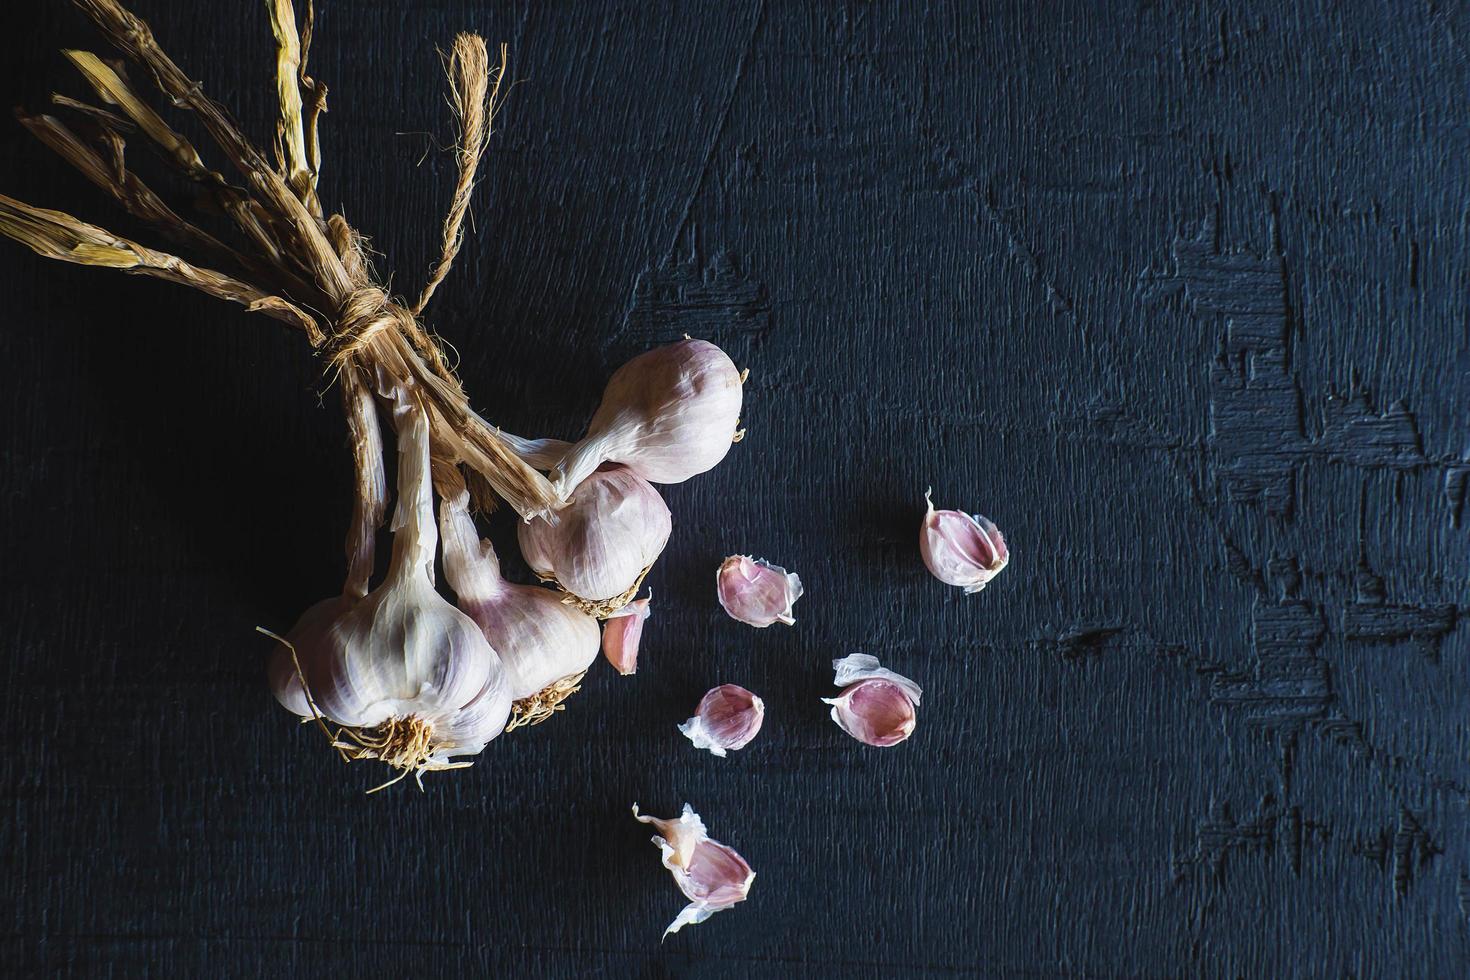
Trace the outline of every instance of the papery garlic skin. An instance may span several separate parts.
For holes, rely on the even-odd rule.
[[[398,503],[393,523],[393,554],[385,582],[361,598],[346,595],[312,606],[286,638],[290,646],[277,651],[270,675],[278,701],[295,713],[310,718],[317,711],[331,722],[369,738],[359,757],[375,757],[415,773],[450,767],[452,758],[476,754],[506,726],[511,700],[503,666],[476,624],[435,592],[431,579],[436,543],[428,460],[429,429],[424,411],[400,391],[394,413],[399,435]],[[375,733],[386,741],[374,746]],[[402,742],[412,728],[411,744]]]
[[[459,608],[478,625],[487,641],[496,649],[504,666],[512,700],[531,697],[559,681],[584,673],[596,658],[601,641],[596,619],[562,601],[558,593],[543,587],[510,583],[501,577],[498,558],[489,541],[480,538],[468,510],[469,494],[461,491],[454,499],[442,501],[440,508],[444,577],[457,596]]]
[[[686,803],[679,818],[665,820],[640,814],[636,802],[631,809],[637,820],[654,825],[659,834],[651,839],[660,849],[663,866],[672,873],[677,885],[690,902],[664,931],[664,938],[687,925],[703,922],[716,912],[730,907],[747,897],[755,876],[748,863],[733,849],[709,838],[700,816]]]
[[[630,469],[612,465],[591,474],[577,486],[567,505],[557,513],[557,524],[541,521],[519,524],[518,531],[523,558],[539,577],[556,580],[563,589],[594,604],[627,596],[664,549],[672,529],[672,515],[656,489]]]
[[[932,488],[925,493],[926,511],[920,531],[920,550],[924,563],[934,577],[947,584],[963,587],[966,594],[980,591],[1006,567],[1009,557],[1007,546],[999,529],[985,517],[952,510],[936,511],[932,504]]]
[[[715,688],[706,693],[696,710],[696,714],[678,727],[697,749],[706,749],[716,756],[725,757],[728,750],[737,750],[749,744],[760,731],[764,716],[764,705],[761,699],[745,688],[732,684],[726,684]]]
[[[730,616],[738,621],[763,629],[777,622],[793,626],[792,606],[804,593],[800,577],[764,560],[753,560],[750,556],[732,555],[723,561],[717,573],[717,594],[720,604]]]
[[[637,660],[644,621],[650,616],[651,590],[649,596],[629,603],[609,617],[604,624],[602,635],[602,649],[605,657],[622,676],[629,676],[636,672]]]
[[[624,364],[611,377],[585,437],[568,452],[553,475],[555,489],[564,499],[603,462],[622,463],[649,483],[678,483],[711,469],[724,458],[736,436],[743,396],[742,374],[719,347],[702,340],[688,339],[647,351]]]
[[[837,698],[822,698],[823,702],[832,706],[831,718],[847,733],[863,743],[877,747],[890,747],[908,739],[916,725],[916,710],[923,692],[911,679],[881,667],[877,658],[862,654],[854,654],[833,662],[835,674],[834,685],[844,688]]]

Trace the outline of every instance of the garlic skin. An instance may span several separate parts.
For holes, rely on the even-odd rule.
[[[651,591],[649,596],[629,603],[606,620],[602,634],[602,650],[606,658],[620,675],[627,676],[635,674],[643,623],[650,616]]]
[[[478,625],[486,641],[497,650],[505,669],[511,699],[526,699],[565,679],[585,673],[597,656],[601,638],[596,620],[573,606],[563,603],[558,593],[543,587],[510,583],[501,577],[498,558],[489,541],[481,539],[468,510],[469,494],[461,491],[451,500],[442,501],[440,509],[444,579],[457,596],[459,608]]]
[[[512,702],[502,663],[476,624],[435,592],[431,579],[436,542],[429,471],[429,428],[423,409],[400,390],[394,410],[399,437],[398,505],[395,512],[392,560],[384,583],[360,598],[347,594],[312,606],[286,638],[289,646],[276,651],[270,674],[277,700],[303,718],[319,714],[346,730],[356,744],[343,744],[357,758],[376,758],[419,777],[426,771],[458,767],[453,758],[477,754],[506,726]]]
[[[696,710],[696,714],[678,727],[697,749],[706,749],[716,756],[725,757],[728,750],[740,749],[750,743],[760,731],[765,713],[763,701],[745,688],[732,684],[726,684],[715,688],[706,693]]]
[[[730,616],[738,621],[763,629],[777,622],[793,626],[792,604],[803,595],[804,589],[798,576],[763,560],[752,560],[750,556],[732,555],[723,561],[717,573],[717,593],[720,604]]]
[[[519,524],[518,533],[523,557],[541,579],[555,579],[564,590],[590,603],[608,603],[620,608],[665,547],[672,529],[672,515],[657,490],[627,467],[608,467],[587,475],[558,514],[558,522],[537,521]]]
[[[663,865],[672,873],[677,885],[690,902],[664,931],[664,938],[687,925],[703,922],[716,912],[730,907],[747,897],[755,876],[748,863],[733,849],[709,838],[702,820],[687,802],[678,818],[666,820],[640,814],[636,802],[632,808],[633,816],[641,822],[652,824],[659,833],[651,839],[660,850]]]
[[[554,488],[564,499],[603,462],[622,463],[649,483],[678,483],[711,469],[723,459],[735,439],[743,398],[742,374],[721,348],[702,340],[688,339],[647,351],[628,361],[611,376],[585,437],[566,454],[553,474]]]
[[[1009,557],[1007,546],[999,529],[985,517],[952,510],[936,511],[932,504],[930,487],[925,493],[926,511],[920,531],[920,550],[924,563],[933,576],[946,584],[962,586],[966,594],[979,592],[1006,567]]]
[[[851,736],[865,744],[878,747],[890,747],[908,739],[916,724],[916,710],[923,692],[912,680],[882,667],[876,658],[863,654],[854,654],[833,662],[835,674],[834,685],[844,688],[837,698],[822,698],[823,702],[832,706],[831,719]]]

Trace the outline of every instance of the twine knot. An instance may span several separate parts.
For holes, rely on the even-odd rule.
[[[372,285],[363,285],[354,289],[342,303],[336,321],[336,329],[328,341],[324,351],[334,366],[339,369],[370,344],[376,336],[386,330],[405,327],[411,336],[417,325],[410,313],[389,299],[384,290]]]

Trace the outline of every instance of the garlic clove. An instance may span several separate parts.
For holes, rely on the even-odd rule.
[[[803,595],[803,586],[798,576],[763,560],[753,560],[748,556],[733,555],[725,558],[717,573],[717,593],[720,604],[731,617],[743,623],[762,628],[777,622],[793,626],[792,604]]]
[[[520,524],[518,530],[522,554],[535,573],[542,579],[553,580],[601,616],[622,606],[665,547],[672,529],[671,513],[656,489],[627,467],[609,466],[589,475],[573,492],[566,507],[559,511],[557,524],[541,521]]]
[[[725,757],[727,750],[741,749],[751,742],[759,732],[764,719],[764,703],[758,696],[738,685],[726,684],[711,690],[703,697],[694,716],[677,727],[698,749],[706,749],[716,756]]]
[[[650,616],[651,590],[648,597],[629,603],[606,620],[602,634],[602,649],[606,658],[622,676],[635,674],[643,623]]]
[[[683,926],[702,922],[718,911],[731,907],[747,897],[755,875],[747,862],[733,849],[709,838],[700,816],[686,803],[679,818],[667,820],[639,814],[636,802],[631,809],[636,819],[653,825],[658,832],[651,840],[660,850],[663,865],[672,873],[677,885],[690,902],[666,929],[664,936],[679,931]]]
[[[882,667],[876,658],[860,653],[834,661],[834,685],[844,688],[837,698],[822,698],[823,702],[832,706],[831,717],[848,734],[866,744],[878,747],[888,747],[907,740],[916,726],[916,710],[923,692],[912,680]]]
[[[936,511],[932,504],[932,488],[925,493],[926,513],[920,530],[920,550],[924,563],[932,574],[944,583],[963,587],[966,594],[980,591],[1007,566],[1009,557],[1007,545],[1000,531],[985,517],[952,510]]]
[[[554,488],[564,499],[603,462],[623,463],[649,483],[679,483],[714,467],[725,457],[735,439],[743,398],[743,375],[721,348],[702,340],[687,339],[644,352],[627,362],[612,375],[585,437],[566,454],[555,471]]]
[[[445,579],[457,597],[459,608],[475,622],[503,662],[511,697],[515,700],[518,723],[532,723],[545,717],[564,699],[596,658],[601,640],[596,620],[575,607],[562,602],[558,593],[543,587],[510,583],[501,577],[498,558],[489,541],[481,539],[468,511],[469,493],[462,491],[441,503],[440,514]],[[535,719],[519,720],[534,711]]]

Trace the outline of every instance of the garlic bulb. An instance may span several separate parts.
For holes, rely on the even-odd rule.
[[[651,590],[649,596],[629,603],[609,617],[603,626],[602,649],[606,658],[622,676],[635,674],[643,623],[650,616]]]
[[[626,467],[611,466],[596,471],[579,484],[565,507],[558,512],[558,522],[537,521],[519,524],[518,532],[523,558],[542,579],[555,579],[564,590],[583,600],[601,616],[616,610],[631,598],[643,576],[662,551],[673,529],[670,511],[655,488]]]
[[[832,706],[831,717],[848,734],[866,744],[878,747],[888,747],[908,739],[916,724],[916,708],[920,702],[922,691],[912,680],[881,667],[877,658],[862,654],[854,654],[833,662],[835,672],[834,685],[844,688],[837,698],[822,698],[823,702]]]
[[[743,623],[762,628],[777,622],[793,626],[792,604],[803,595],[803,586],[798,576],[763,560],[753,560],[748,556],[735,555],[725,558],[717,573],[717,594],[720,604],[731,617]]]
[[[501,654],[511,698],[515,700],[516,721],[510,727],[542,720],[571,692],[599,653],[600,636],[596,619],[562,601],[560,595],[544,587],[514,584],[501,578],[498,558],[490,542],[480,538],[468,509],[469,494],[463,491],[442,502],[440,507],[444,575],[458,599],[459,608],[479,626],[486,640]]]
[[[352,758],[377,758],[407,774],[464,766],[451,759],[476,754],[505,727],[512,703],[501,662],[475,623],[436,593],[431,578],[436,542],[429,471],[429,430],[425,411],[401,390],[396,391],[394,414],[399,439],[398,502],[393,523],[393,554],[385,582],[361,598],[348,594],[313,606],[288,636],[286,648],[278,651],[270,674],[278,701],[295,713],[308,717],[318,714],[342,728],[348,740],[335,743]]]
[[[933,576],[947,584],[963,586],[966,594],[980,591],[1006,567],[1009,558],[1007,546],[999,530],[985,517],[952,510],[936,511],[931,503],[932,488],[925,493],[926,513],[920,530],[920,548],[923,561]]]
[[[685,925],[703,922],[716,912],[730,907],[747,897],[755,875],[746,861],[733,849],[709,838],[700,816],[686,802],[680,817],[667,820],[640,815],[636,802],[631,809],[638,821],[653,824],[659,833],[651,839],[660,849],[663,866],[672,873],[677,885],[690,902],[665,930],[664,937],[678,931]]]
[[[703,697],[694,716],[677,727],[697,748],[706,749],[716,756],[724,757],[729,750],[742,748],[751,742],[761,729],[764,715],[764,704],[758,696],[738,685],[726,684],[711,690]]]
[[[742,376],[728,356],[715,345],[701,340],[687,339],[642,353],[619,368],[609,381],[585,437],[565,455],[554,474],[554,488],[564,499],[603,462],[626,464],[635,474],[653,483],[679,483],[718,465],[734,442],[742,404]]]

